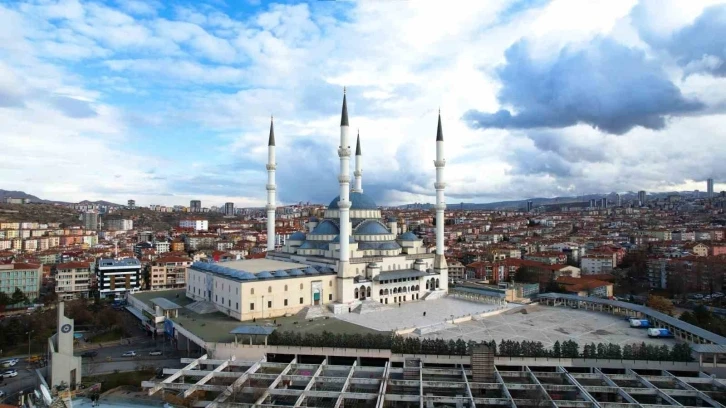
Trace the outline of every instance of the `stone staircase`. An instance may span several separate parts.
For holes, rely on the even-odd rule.
[[[353,311],[354,313],[363,314],[373,313],[379,311],[391,309],[392,307],[382,304],[380,302],[372,300],[363,300]]]
[[[216,306],[212,302],[206,301],[197,301],[190,304],[184,307],[198,314],[207,314],[216,312],[217,310]]]
[[[322,306],[309,306],[304,309],[301,314],[303,315],[306,320],[311,319],[320,318],[333,315],[332,313]]]
[[[422,300],[433,300],[442,298],[448,295],[447,291],[441,290],[434,290],[436,291],[429,292],[424,295],[421,299]]]

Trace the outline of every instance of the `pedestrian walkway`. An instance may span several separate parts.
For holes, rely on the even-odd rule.
[[[149,338],[146,336],[138,336],[113,341],[98,343],[90,343],[81,341],[77,345],[73,346],[75,351],[79,351],[92,350],[107,347],[111,347],[121,345],[131,345],[148,340]]]

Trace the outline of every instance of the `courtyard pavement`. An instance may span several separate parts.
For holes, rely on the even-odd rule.
[[[443,323],[448,319],[461,317],[474,314],[481,314],[499,309],[501,306],[466,301],[449,297],[432,300],[404,303],[400,306],[389,306],[383,310],[365,314],[352,313],[333,315],[337,319],[376,330],[381,331],[391,331],[414,327],[418,328]],[[506,308],[520,307],[520,305],[508,304]],[[426,316],[422,315],[426,312]]]
[[[561,307],[537,306],[526,306],[526,314],[521,311],[525,309],[509,311],[501,314],[467,322],[435,332],[418,336],[412,333],[410,336],[426,338],[459,339],[466,341],[512,340],[517,341],[527,340],[541,341],[547,348],[557,341],[573,340],[582,345],[592,343],[611,343],[623,345],[645,342],[647,344],[666,345],[671,346],[676,343],[674,339],[655,339],[647,337],[647,329],[631,328],[628,322],[623,319],[609,314]]]

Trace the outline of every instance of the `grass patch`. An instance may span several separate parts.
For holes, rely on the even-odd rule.
[[[83,379],[83,382],[88,384],[101,383],[101,392],[104,392],[120,386],[130,386],[140,390],[141,381],[146,381],[150,379],[154,376],[153,370],[142,370],[140,371],[133,371],[108,374],[87,377]]]
[[[120,340],[123,335],[123,330],[120,328],[115,328],[111,330],[94,336],[89,339],[89,342],[93,343],[97,343],[113,341]]]

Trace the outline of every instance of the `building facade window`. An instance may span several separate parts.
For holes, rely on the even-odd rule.
[[[267,308],[272,308],[272,301],[268,301],[267,306],[269,307]]]
[[[254,305],[255,307],[254,303],[250,303],[250,310],[254,310]]]
[[[303,297],[300,297],[299,301],[300,299],[300,304],[303,304]]]
[[[288,299],[284,299],[284,306],[288,306]]]

